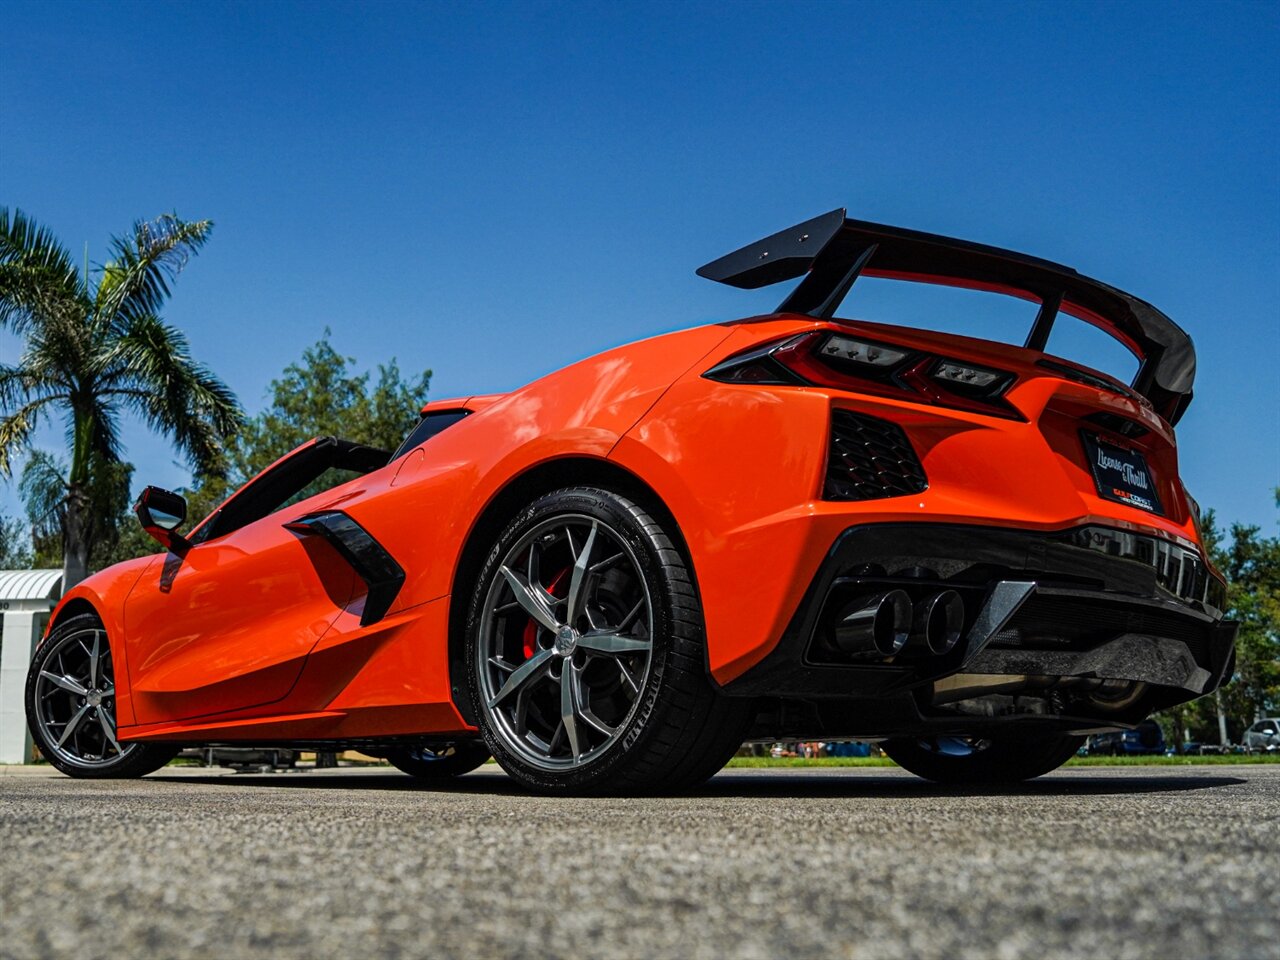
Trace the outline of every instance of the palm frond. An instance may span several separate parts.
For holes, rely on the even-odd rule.
[[[50,230],[41,226],[18,209],[10,211],[8,207],[0,206],[0,263],[20,262],[32,266],[49,268],[59,275],[76,275],[76,266],[69,253],[59,242]]]
[[[47,396],[33,399],[21,406],[13,412],[0,417],[0,476],[7,477],[11,475],[13,458],[17,451],[24,446],[37,426],[45,405],[51,402],[54,398]]]
[[[7,208],[0,207],[0,324],[22,334],[30,327],[63,316],[85,317],[87,308],[84,289],[73,262],[51,233],[17,211],[10,214]]]
[[[50,536],[59,533],[68,490],[65,465],[53,455],[45,451],[34,450],[24,467],[19,485],[19,493],[37,536]]]
[[[213,225],[211,220],[187,222],[170,213],[151,221],[136,221],[131,237],[114,237],[110,244],[111,260],[103,269],[96,296],[95,315],[106,323],[114,323],[116,316],[126,319],[157,313],[170,294],[169,284],[209,238]]]
[[[157,432],[170,437],[199,472],[217,474],[226,469],[223,441],[241,428],[245,417],[233,392],[208,369],[192,360],[184,334],[151,315],[132,317],[117,336],[103,379],[103,396],[118,396]]]
[[[7,415],[9,411],[36,398],[51,400],[68,399],[69,395],[57,381],[42,375],[42,371],[19,365],[0,364],[0,415]]]

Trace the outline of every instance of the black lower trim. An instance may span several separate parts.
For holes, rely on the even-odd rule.
[[[1096,526],[1049,533],[947,524],[880,524],[851,527],[836,539],[773,652],[724,688],[730,695],[811,698],[889,697],[958,672],[1120,677],[1180,689],[1183,700],[1216,689],[1228,669],[1236,628],[1208,598],[1218,599],[1220,583],[1190,551],[1139,534],[1124,534],[1129,549],[1118,551]],[[827,638],[836,614],[851,598],[886,589],[904,589],[916,600],[942,589],[956,590],[966,603],[964,638],[946,655],[931,657],[899,655],[880,662],[850,662]],[[1185,572],[1200,564],[1196,573],[1170,578],[1167,560],[1172,549]],[[1136,549],[1135,541],[1154,541]]]
[[[284,524],[287,529],[303,534],[315,534],[324,537],[353,568],[365,583],[368,591],[360,622],[363,627],[383,619],[405,581],[405,572],[390,554],[362,527],[347,515],[338,511],[328,511],[305,516]]]

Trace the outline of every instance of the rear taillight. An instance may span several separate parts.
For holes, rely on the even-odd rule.
[[[1200,505],[1196,499],[1183,486],[1183,491],[1186,501],[1188,510],[1198,542],[1207,549],[1202,524],[1202,517]]]
[[[706,372],[703,376],[720,382],[771,385],[813,385],[857,392],[890,396],[1014,419],[1024,419],[1003,397],[1017,379],[1013,373],[902,346],[836,332],[813,332],[768,344],[728,358]]]

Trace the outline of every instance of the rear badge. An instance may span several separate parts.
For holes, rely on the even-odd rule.
[[[1083,439],[1086,453],[1098,493],[1103,498],[1152,513],[1164,515],[1149,467],[1140,453],[1111,444],[1090,433],[1083,433]]]

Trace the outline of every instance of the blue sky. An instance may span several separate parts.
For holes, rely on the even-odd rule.
[[[73,250],[101,260],[108,235],[162,211],[217,221],[212,242],[179,280],[167,315],[254,412],[271,380],[328,326],[338,347],[367,367],[397,356],[403,369],[433,368],[433,397],[509,389],[586,354],[654,333],[770,309],[782,291],[739,292],[695,278],[695,267],[749,240],[843,204],[855,216],[1011,247],[1066,263],[1154,302],[1193,334],[1200,356],[1196,401],[1179,430],[1184,475],[1193,494],[1225,518],[1276,528],[1271,488],[1280,481],[1280,42],[1280,6],[1272,4],[555,4],[21,3],[0,4],[0,203],[21,207],[53,228]],[[845,314],[928,323],[933,313],[968,309],[966,298],[902,300],[868,283],[847,300]],[[138,482],[181,486],[189,477],[167,446],[136,427],[125,433]],[[972,302],[979,330],[1003,323],[1004,310]],[[16,510],[12,489],[0,492],[0,509]],[[6,360],[16,352],[13,338],[0,337]]]

